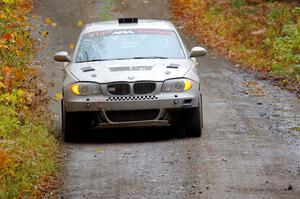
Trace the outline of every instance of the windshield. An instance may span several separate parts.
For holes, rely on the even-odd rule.
[[[181,59],[185,58],[183,49],[179,41],[177,36],[174,32],[170,30],[150,29],[137,29],[133,30],[123,30],[103,31],[88,33],[83,36],[79,46],[75,62],[86,62],[107,60],[120,59],[149,59],[153,58],[170,59]]]

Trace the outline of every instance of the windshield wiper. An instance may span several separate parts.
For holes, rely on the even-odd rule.
[[[113,59],[97,59],[87,60],[76,62],[78,63],[93,62],[103,61],[118,60],[125,60],[129,58],[115,58]]]
[[[169,59],[167,57],[157,56],[150,56],[146,57],[135,57],[132,59]]]
[[[103,61],[118,60],[122,60],[137,59],[168,59],[167,57],[155,56],[147,56],[149,57],[144,56],[146,57],[141,57],[125,58],[120,58],[104,59],[97,59],[87,60],[76,62],[78,63],[93,62]]]
[[[92,59],[94,60],[89,60],[79,61],[76,63],[80,63],[91,62],[104,61],[108,60],[106,59]]]

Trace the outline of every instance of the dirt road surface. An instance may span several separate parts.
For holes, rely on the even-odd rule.
[[[199,59],[200,67],[201,86],[204,98],[204,132],[202,138],[184,138],[183,132],[167,128],[129,129],[122,129],[92,132],[82,136],[77,143],[64,144],[64,152],[65,156],[62,171],[63,184],[58,194],[58,198],[171,198],[244,198],[300,198],[300,133],[290,129],[300,125],[300,107],[299,102],[293,95],[272,86],[266,80],[257,80],[253,74],[249,74],[234,67],[222,59],[212,55]],[[71,51],[68,46],[75,42],[80,31],[77,21],[82,20],[86,23],[99,20],[99,15],[104,16],[103,9],[110,1],[84,0],[36,0],[34,14],[41,17],[31,19],[38,27],[38,31],[47,31],[46,46],[40,52],[38,57],[42,64],[42,76],[49,88],[49,96],[54,97],[56,92],[60,92],[60,85],[62,81],[62,64],[52,62],[52,56],[56,51],[65,50]],[[168,1],[162,0],[121,0],[114,3],[113,19],[119,16],[136,16],[143,18],[169,19]],[[58,115],[57,119],[59,124],[60,103],[53,99],[50,109]],[[54,27],[42,23],[48,16],[58,25]],[[189,47],[200,44],[195,43],[192,39],[184,36]],[[258,89],[260,96],[255,95]]]

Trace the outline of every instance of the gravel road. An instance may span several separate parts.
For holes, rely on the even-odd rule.
[[[199,59],[200,67],[201,86],[204,98],[204,130],[202,138],[184,138],[184,132],[167,128],[127,129],[108,130],[87,133],[76,143],[63,144],[65,157],[61,173],[63,182],[57,198],[171,198],[244,198],[300,198],[300,133],[290,129],[300,126],[300,103],[295,96],[270,85],[267,81],[238,69],[223,59],[210,54],[206,57]],[[49,89],[49,96],[54,97],[56,92],[60,92],[60,85],[62,81],[62,65],[51,60],[56,51],[69,50],[69,45],[75,42],[80,30],[77,24],[79,20],[90,22],[99,20],[99,15],[104,16],[103,7],[110,1],[88,0],[36,0],[34,15],[41,16],[32,18],[33,23],[38,26],[38,31],[47,31],[49,35],[41,40],[47,42],[37,58],[41,61],[42,69],[42,76]],[[167,0],[119,0],[114,3],[112,16],[137,16],[143,18],[149,18],[170,19]],[[60,103],[53,100],[50,106],[51,111],[55,112],[59,121]],[[49,16],[58,26],[46,26],[43,22]],[[191,38],[184,36],[189,47],[199,45]]]

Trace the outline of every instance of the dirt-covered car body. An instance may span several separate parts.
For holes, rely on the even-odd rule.
[[[117,21],[100,22],[86,25],[79,37],[74,53],[70,56],[65,52],[59,52],[54,57],[56,61],[70,62],[65,67],[65,78],[63,84],[63,99],[62,103],[63,125],[64,134],[69,136],[90,127],[125,126],[173,124],[179,123],[188,117],[185,113],[198,118],[195,125],[200,128],[188,130],[201,136],[202,126],[202,101],[197,63],[195,57],[205,55],[207,50],[196,46],[190,53],[186,48],[174,25],[169,21],[153,20],[122,19]],[[108,50],[113,56],[108,59],[102,58],[106,55]],[[173,47],[176,43],[176,53]],[[183,114],[186,118],[180,119]],[[95,48],[93,43],[98,43]],[[190,122],[186,120],[185,125]],[[138,36],[140,40],[135,40]],[[134,51],[135,47],[139,50]]]

